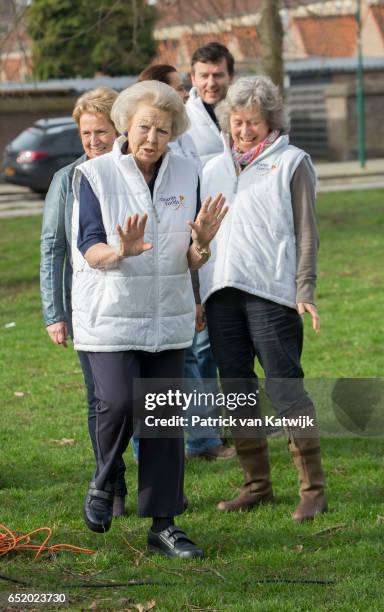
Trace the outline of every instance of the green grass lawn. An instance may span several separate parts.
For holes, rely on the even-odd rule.
[[[94,464],[88,437],[81,370],[73,350],[54,346],[48,339],[41,319],[38,277],[40,217],[1,220],[0,247],[0,356],[1,378],[0,444],[0,522],[21,534],[46,525],[53,529],[53,543],[65,542],[94,549],[95,555],[49,554],[34,563],[30,552],[9,555],[0,559],[0,610],[27,608],[23,605],[7,603],[9,593],[48,592],[65,593],[70,609],[148,610],[154,600],[156,611],[237,610],[383,610],[384,448],[382,437],[331,437],[323,440],[324,464],[327,472],[330,512],[307,525],[294,525],[289,517],[297,502],[297,478],[282,437],[270,440],[276,503],[242,515],[221,515],[215,509],[216,501],[234,495],[242,477],[236,460],[215,463],[191,461],[186,468],[186,489],[191,507],[178,521],[205,550],[205,560],[185,563],[148,556],[145,551],[147,521],[136,516],[136,467],[127,451],[128,516],[115,522],[106,536],[92,534],[82,523],[82,502]],[[327,381],[341,377],[381,377],[384,371],[382,269],[383,191],[322,194],[317,202],[321,244],[318,291],[318,300],[323,332],[317,337],[306,320],[306,341],[303,362],[307,377]],[[107,588],[80,587],[79,584],[109,583]],[[53,440],[73,439],[75,444],[60,446]],[[4,576],[25,582],[25,586],[4,580]]]

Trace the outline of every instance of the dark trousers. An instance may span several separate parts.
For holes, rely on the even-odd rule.
[[[97,462],[96,426],[96,408],[98,401],[95,396],[95,390],[93,376],[88,354],[82,350],[77,352],[82,370],[86,388],[88,408],[88,429],[95,457]],[[120,458],[116,472],[115,495],[124,497],[127,493],[127,490],[125,480],[125,472],[126,468],[123,458]]]
[[[207,301],[205,306],[210,340],[224,390],[233,392],[248,391],[246,380],[254,382],[257,377],[254,371],[254,359],[257,358],[264,371],[266,379],[266,391],[277,413],[283,415],[293,411],[301,412],[306,409],[313,409],[312,403],[304,388],[303,379],[304,375],[300,362],[303,344],[303,327],[300,315],[293,309],[234,288],[225,288],[214,293]],[[229,378],[239,380],[231,382],[225,389],[225,381]],[[245,379],[243,384],[240,379]]]
[[[136,351],[87,353],[92,370],[97,401],[96,412],[97,472],[95,480],[97,488],[102,490],[114,483],[118,461],[124,452],[133,433],[133,379],[143,379],[182,378],[184,366],[184,350],[171,350],[158,353]],[[138,481],[139,516],[170,517],[183,513],[184,443],[182,437],[173,439],[165,438],[141,438],[139,446],[139,466]]]

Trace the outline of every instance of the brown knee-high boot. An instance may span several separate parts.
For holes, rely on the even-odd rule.
[[[301,522],[307,520],[313,520],[316,514],[326,512],[327,510],[327,501],[324,490],[325,486],[325,478],[321,461],[320,440],[318,436],[309,438],[300,437],[294,428],[289,428],[288,431],[289,436],[288,447],[299,474],[299,492],[301,500],[292,516],[293,520],[297,522]]]
[[[234,440],[236,449],[245,478],[245,483],[239,495],[231,501],[221,501],[217,507],[219,510],[228,512],[233,511],[248,510],[257,505],[273,501],[273,495],[270,477],[270,468],[267,442],[266,438],[239,438],[235,437]]]

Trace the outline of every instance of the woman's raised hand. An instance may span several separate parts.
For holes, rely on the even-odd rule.
[[[122,229],[120,225],[115,226],[118,234],[119,234],[120,240],[119,251],[118,253],[120,257],[137,256],[148,250],[153,248],[153,244],[144,242],[144,232],[148,217],[146,213],[141,218],[137,213],[135,215],[128,217]]]
[[[220,192],[212,199],[211,197],[207,197],[202,204],[200,211],[195,221],[189,221],[188,224],[192,230],[192,238],[194,243],[201,249],[205,249],[207,248],[219,229],[222,221],[228,211],[228,206],[224,206],[225,199]]]

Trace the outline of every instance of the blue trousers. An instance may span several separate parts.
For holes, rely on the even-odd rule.
[[[158,353],[152,353],[141,351],[93,352],[88,354],[95,384],[95,394],[97,398],[96,413],[96,436],[98,453],[97,462],[97,471],[95,479],[96,488],[104,490],[107,484],[116,483],[119,461],[125,450],[132,435],[134,423],[134,379],[158,379],[181,378],[184,370],[184,350],[169,350]],[[139,516],[171,517],[184,512],[183,491],[184,461],[184,443],[181,434],[177,437],[167,438],[160,436],[140,439],[138,481]]]

